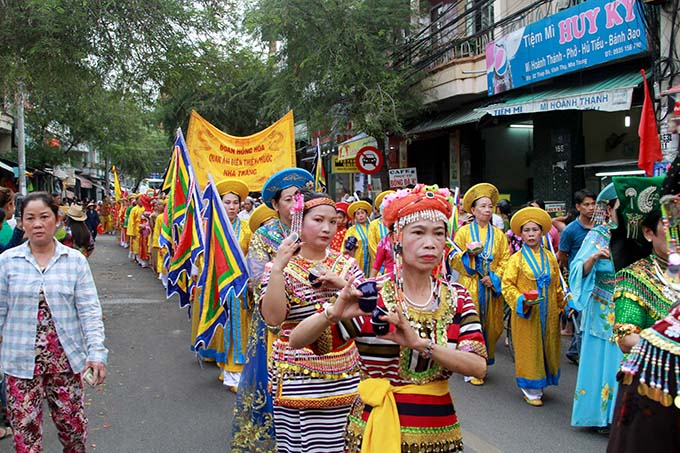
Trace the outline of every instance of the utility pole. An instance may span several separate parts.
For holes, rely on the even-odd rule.
[[[104,197],[108,197],[107,198],[111,196],[110,188],[109,175],[110,161],[109,157],[106,157],[105,160],[104,182],[105,191],[104,192]]]
[[[24,104],[25,100],[23,83],[19,83],[16,103],[17,107],[16,130],[17,135],[18,165],[19,192],[24,195],[27,195],[26,172],[25,149],[25,132],[24,109]]]

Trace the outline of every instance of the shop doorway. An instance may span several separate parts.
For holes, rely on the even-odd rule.
[[[433,184],[437,184],[441,187],[447,187],[449,182],[449,139],[448,135],[436,137],[412,142],[408,147],[408,167],[417,167],[418,181],[428,185]]]

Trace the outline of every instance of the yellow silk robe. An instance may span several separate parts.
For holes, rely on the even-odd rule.
[[[155,220],[151,246],[152,249],[157,249],[156,254],[156,269],[158,273],[166,273],[163,267],[163,262],[164,258],[167,253],[167,248],[160,248],[160,244],[159,241],[161,233],[163,222],[163,215],[162,213],[157,216]]]
[[[566,304],[560,280],[558,263],[553,254],[544,247],[543,252],[550,266],[550,281],[547,300],[530,308],[528,314],[524,310],[524,292],[537,290],[537,281],[521,250],[512,255],[505,268],[502,280],[503,295],[511,310],[511,319],[512,337],[515,354],[516,381],[519,387],[530,389],[541,389],[550,385],[558,385],[560,370],[560,351],[561,335],[558,317]],[[541,260],[539,252],[531,251],[540,266]],[[541,308],[544,312],[544,334],[541,322]]]
[[[384,226],[382,222],[382,218],[378,218],[370,222],[368,231],[369,247],[372,256],[375,257],[377,250],[378,245],[382,239],[386,236],[388,232],[387,227]]]
[[[375,255],[370,250],[368,233],[369,229],[369,225],[368,223],[364,225],[359,224],[353,225],[346,232],[344,241],[345,243],[348,237],[355,237],[357,240],[354,257],[359,267],[364,273],[364,274],[369,277],[371,268]],[[343,252],[344,250],[344,243],[343,244]]]
[[[493,257],[490,267],[490,271],[493,275],[494,286],[493,290],[486,288],[482,284],[486,309],[481,310],[480,275],[476,265],[475,258],[469,255],[466,250],[468,243],[473,242],[471,230],[471,225],[464,225],[456,234],[454,241],[464,252],[455,254],[452,258],[450,264],[459,274],[459,283],[466,287],[470,293],[481,320],[488,353],[488,363],[493,365],[495,356],[495,346],[503,330],[503,313],[504,301],[501,292],[501,280],[509,255],[508,241],[506,235],[499,229],[490,225],[479,228],[480,243],[486,244],[488,228],[493,228],[494,235],[491,250]]]
[[[139,244],[140,234],[139,230],[140,224],[141,216],[145,209],[141,206],[137,205],[132,208],[130,212],[126,233],[129,238],[130,246],[130,251],[134,254],[140,254],[140,242]]]

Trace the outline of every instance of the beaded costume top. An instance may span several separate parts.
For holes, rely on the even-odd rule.
[[[658,320],[664,318],[677,298],[672,289],[663,283],[663,273],[666,267],[666,263],[654,255],[650,255],[617,272],[613,300],[616,306],[616,314],[614,330],[616,336],[621,337],[628,333],[636,333],[643,329],[650,327]]]

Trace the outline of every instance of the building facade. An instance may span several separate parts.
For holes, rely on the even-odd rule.
[[[677,55],[678,42],[675,28],[665,26],[677,12],[677,1],[670,0],[653,5],[634,0],[543,1],[479,0],[429,1],[429,14],[421,20],[423,27],[413,38],[411,62],[425,73],[420,85],[430,112],[410,127],[408,140],[399,145],[399,165],[417,168],[419,180],[465,189],[480,180],[494,183],[517,206],[535,198],[571,203],[572,193],[584,186],[598,191],[608,174],[636,169],[639,141],[637,133],[643,97],[641,68],[646,71],[650,87],[657,93],[678,82],[673,65],[663,64],[663,55]],[[663,128],[665,114],[675,101],[668,96],[668,106],[657,104],[658,117]],[[673,157],[672,140],[668,140],[667,157]]]

